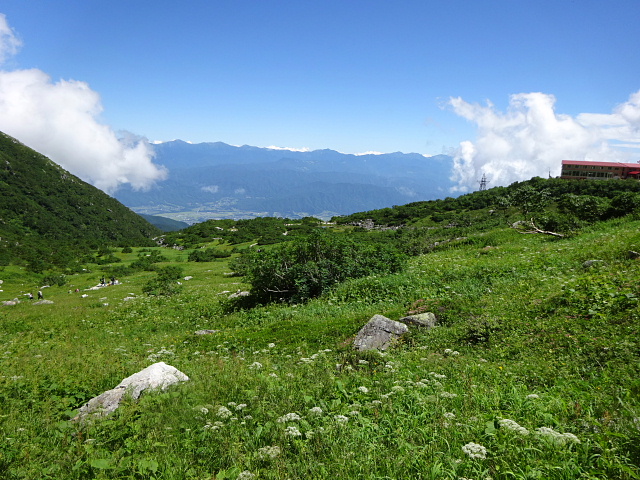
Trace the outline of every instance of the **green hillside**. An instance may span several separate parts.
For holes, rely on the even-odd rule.
[[[53,265],[65,266],[68,251],[84,245],[119,244],[143,245],[150,243],[149,237],[161,233],[158,229],[111,197],[69,173],[47,158],[0,131],[0,239],[0,265],[16,261],[29,263],[37,270]]]
[[[0,381],[0,477],[4,479],[274,479],[422,479],[437,480],[640,479],[640,205],[634,184],[564,182],[567,189],[583,188],[582,193],[549,194],[555,181],[534,179],[516,185],[444,200],[431,213],[407,217],[408,228],[382,230],[279,219],[206,222],[164,238],[185,248],[141,247],[92,251],[83,270],[44,290],[47,305],[31,301],[0,303],[0,350],[4,367]],[[188,382],[123,403],[110,417],[84,423],[71,421],[85,402],[159,360],[176,367],[190,378]],[[376,313],[394,320],[420,311],[434,313],[438,325],[430,330],[414,327],[388,351],[357,352],[351,346],[357,331]],[[22,299],[39,284],[14,265],[0,269],[2,300]],[[120,280],[111,286],[95,287],[101,275]],[[556,231],[535,231],[555,224]],[[230,297],[240,290],[251,294]]]

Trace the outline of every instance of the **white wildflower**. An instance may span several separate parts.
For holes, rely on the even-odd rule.
[[[271,374],[270,372],[268,376],[274,378],[279,378],[277,374],[272,372]]]
[[[364,386],[360,386],[356,389],[362,393],[367,394],[369,391],[370,390],[366,387]]]
[[[457,394],[444,391],[442,392],[440,392],[440,397],[445,398],[455,398],[458,396]]]
[[[520,435],[528,435],[529,431],[524,427],[520,426],[517,422],[509,419],[499,419],[498,423],[499,423],[500,427],[504,428],[511,431],[515,432]]]
[[[482,459],[480,460],[486,459],[487,450],[484,446],[471,442],[462,447],[463,452],[473,459]]]
[[[281,450],[279,446],[266,446],[258,449],[258,454],[259,458],[264,459],[269,459],[267,458],[273,459],[277,457],[281,454]]]
[[[335,415],[334,418],[338,423],[343,424],[347,423],[349,419],[346,416],[342,415]]]
[[[446,419],[451,419],[455,418],[455,414],[452,412],[447,412],[443,414]]]
[[[268,348],[274,348],[276,346],[275,343],[269,343],[268,346]]]
[[[396,385],[391,388],[392,391],[400,393],[404,393],[405,391],[404,387],[397,385]]]
[[[256,477],[255,474],[254,474],[247,470],[241,472],[236,479],[237,480],[251,480],[255,478]]]
[[[358,364],[363,365],[367,365],[370,363],[366,360],[360,359],[358,362]]]
[[[561,433],[556,431],[549,427],[541,427],[535,430],[537,434],[545,438],[549,439],[558,444],[573,443],[581,443],[579,439],[575,435],[571,433]]]
[[[232,412],[227,408],[224,406],[220,406],[217,411],[216,415],[221,418],[228,418],[232,416]]]
[[[209,413],[209,409],[205,407],[201,407],[199,411],[205,415]]]
[[[288,413],[278,418],[277,421],[279,423],[284,423],[292,421],[297,421],[301,420],[301,417],[296,413]]]
[[[319,416],[323,414],[323,411],[321,407],[315,406],[310,409],[309,412],[313,415]]]
[[[259,369],[263,368],[263,365],[259,362],[255,361],[257,362],[253,362],[249,367],[249,369]]]
[[[297,427],[293,426],[288,426],[285,430],[285,435],[295,437],[302,436],[302,434],[298,429]]]
[[[242,410],[247,407],[247,404],[239,404],[235,406],[236,411],[238,411]]]
[[[535,394],[530,394],[525,397],[528,399],[538,399],[540,398],[539,395]]]

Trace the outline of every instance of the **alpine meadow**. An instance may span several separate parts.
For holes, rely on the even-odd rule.
[[[566,479],[639,479],[640,473],[640,183],[635,180],[567,180],[541,177],[450,198],[412,203],[323,220],[312,217],[210,220],[165,233],[118,202],[4,133],[0,137],[0,353],[3,368],[0,377],[0,477],[4,479],[147,479],[164,480],[333,479]],[[187,376],[174,385],[147,389],[139,396],[127,389],[115,411],[84,415],[84,405],[132,375],[162,361]],[[429,326],[412,325],[387,348],[356,349],[353,342],[362,327],[376,314],[395,321],[429,312],[434,321]]]

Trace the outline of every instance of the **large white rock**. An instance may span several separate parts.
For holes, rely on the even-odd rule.
[[[171,385],[181,382],[189,380],[188,376],[181,372],[173,366],[168,365],[163,362],[158,362],[124,379],[113,389],[106,391],[100,395],[92,399],[80,408],[78,414],[74,420],[80,420],[89,415],[100,416],[104,416],[109,414],[117,409],[123,399],[129,396],[133,399],[138,399],[143,391],[150,389],[165,389]]]
[[[353,343],[354,348],[360,351],[374,349],[385,350],[403,335],[408,332],[408,328],[405,324],[391,320],[381,315],[374,315],[370,320],[358,333]]]

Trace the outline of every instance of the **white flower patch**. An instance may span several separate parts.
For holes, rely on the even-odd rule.
[[[252,369],[262,369],[263,367],[263,365],[259,362],[255,361],[257,362],[254,362],[247,368]]]
[[[520,426],[517,422],[509,419],[499,419],[498,422],[501,427],[507,430],[512,431],[520,435],[524,436],[529,435],[529,431],[524,427]]]
[[[323,413],[323,411],[321,407],[315,406],[316,407],[312,407],[309,411],[310,414],[317,416],[321,416]]]
[[[440,397],[445,398],[455,398],[458,396],[457,394],[444,391],[442,392],[440,392]]]
[[[549,427],[541,427],[536,430],[536,434],[544,438],[551,440],[555,443],[559,444],[574,443],[581,443],[577,436],[571,433],[561,433],[556,431]]]
[[[284,434],[288,436],[297,437],[302,436],[302,434],[298,429],[297,427],[293,426],[288,426],[285,430]]]
[[[487,450],[484,446],[471,442],[462,447],[463,452],[468,455],[472,459],[478,459],[482,460],[486,459]]]
[[[229,418],[232,416],[232,412],[226,407],[224,406],[220,406],[217,411],[216,414],[219,418]]]
[[[260,459],[273,459],[277,457],[281,454],[281,448],[278,446],[266,446],[258,449],[258,455]]]
[[[360,386],[356,389],[362,393],[366,394],[369,393],[369,389],[367,387],[363,386]]]
[[[301,420],[301,417],[296,413],[288,413],[278,418],[277,421],[279,423],[284,423]]]
[[[339,424],[346,424],[348,421],[349,420],[347,416],[341,415],[335,415],[334,418]]]

